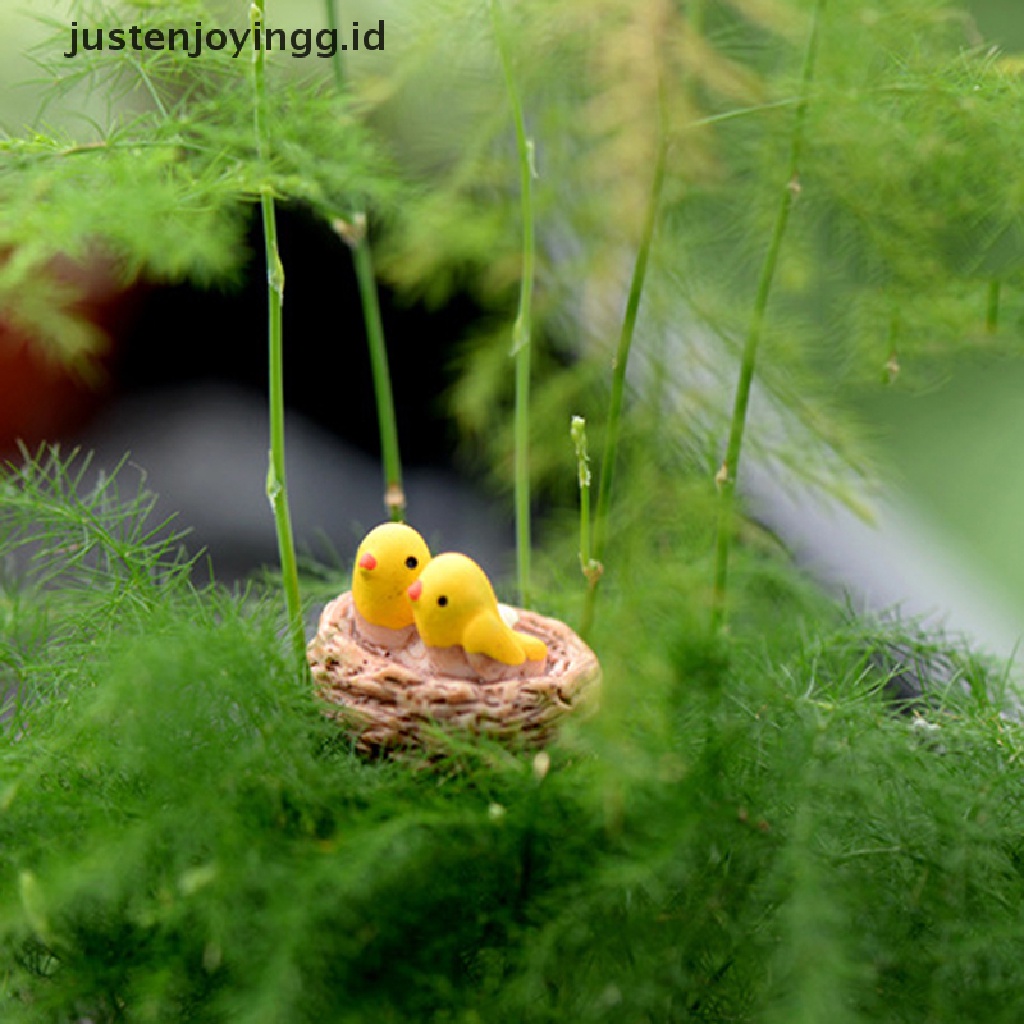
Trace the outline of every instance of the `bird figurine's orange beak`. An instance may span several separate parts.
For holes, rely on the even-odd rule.
[[[418,578],[406,589],[409,597],[412,601],[416,601],[420,598],[422,591],[422,583]]]
[[[358,563],[358,567],[367,570],[372,570],[376,568],[377,562],[373,555],[367,552],[360,559]]]

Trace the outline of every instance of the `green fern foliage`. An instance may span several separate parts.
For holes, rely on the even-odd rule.
[[[0,750],[0,1008],[8,1021],[511,1021],[748,1020],[948,1021],[1019,1018],[1021,805],[1013,795],[1014,767],[1024,752],[1019,726],[999,714],[1000,682],[989,667],[944,638],[846,624],[764,555],[745,554],[736,571],[743,584],[729,649],[679,610],[703,579],[706,544],[666,511],[625,534],[637,573],[614,581],[601,637],[606,689],[601,713],[569,727],[546,760],[452,737],[449,753],[430,765],[362,762],[294,678],[277,602],[193,585],[174,536],[146,520],[147,497],[111,478],[45,453],[3,481],[4,642],[0,658],[9,704]],[[914,643],[917,663],[941,666],[949,682],[914,713],[898,714],[888,700],[888,650]],[[780,614],[804,628],[765,640]],[[639,568],[654,542],[662,555]]]
[[[969,22],[941,0],[827,3],[797,176],[786,165],[810,0],[635,3],[526,0],[507,5],[509,53],[534,143],[538,253],[533,465],[560,482],[543,492],[554,504],[534,566],[538,605],[571,620],[581,597],[568,414],[585,415],[594,449],[602,446],[616,299],[634,258],[653,145],[667,132],[663,213],[656,222],[633,356],[667,403],[625,407],[601,604],[591,636],[604,668],[600,709],[568,725],[544,756],[455,735],[435,760],[363,761],[296,672],[283,609],[258,586],[231,592],[207,581],[176,524],[153,521],[154,500],[129,464],[105,475],[87,459],[43,450],[0,474],[0,1014],[13,1024],[370,1022],[903,1021],[1021,1020],[1024,807],[1017,792],[1024,733],[1003,671],[950,637],[849,619],[789,570],[774,540],[741,523],[731,567],[729,635],[708,634],[715,473],[724,419],[704,384],[725,379],[747,327],[781,189],[793,189],[793,205],[767,307],[757,380],[779,407],[847,451],[853,448],[832,406],[842,384],[887,373],[923,377],[924,355],[1016,340],[1013,318],[993,329],[993,303],[1020,310],[1020,68],[974,39]],[[61,312],[60,289],[40,269],[99,252],[125,276],[230,280],[245,218],[263,188],[331,219],[369,206],[390,278],[439,302],[458,286],[507,311],[519,286],[514,156],[499,65],[484,5],[434,0],[402,7],[408,30],[375,73],[351,78],[351,93],[271,64],[267,100],[269,150],[258,158],[246,64],[223,55],[89,53],[62,63],[66,24],[40,61],[57,90],[93,89],[112,100],[109,118],[75,133],[35,129],[0,139],[0,294],[6,315],[37,326],[55,351],[83,351],[94,341]],[[507,479],[507,332],[490,323],[463,357],[455,399],[460,424]],[[80,21],[168,26],[214,19],[205,4],[75,4]],[[814,476],[814,453],[754,436],[749,443]],[[906,699],[910,669],[929,681],[927,695]],[[394,133],[389,157],[376,132]]]
[[[348,210],[355,197],[386,210],[398,194],[396,178],[354,111],[350,98],[339,94],[324,74],[315,81],[275,62],[267,107],[269,146],[266,158],[258,158],[252,119],[251,50],[234,60],[228,51],[211,51],[194,60],[183,50],[84,50],[71,60],[60,56],[70,44],[68,22],[53,22],[54,36],[38,49],[51,98],[99,92],[111,103],[105,122],[86,125],[81,137],[46,132],[45,108],[33,133],[0,136],[0,250],[14,254],[0,266],[0,298],[11,316],[30,329],[44,326],[41,336],[56,354],[81,352],[83,345],[73,309],[56,321],[44,270],[57,255],[78,260],[103,257],[126,283],[142,275],[158,280],[231,281],[241,262],[245,222],[262,189],[269,188],[279,200],[303,203],[328,220]],[[78,4],[78,23],[92,31],[130,24],[146,31],[205,23],[230,27],[200,4]],[[235,27],[242,32],[249,13]]]

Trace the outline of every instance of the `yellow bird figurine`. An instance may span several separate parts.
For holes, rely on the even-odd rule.
[[[417,628],[426,648],[462,647],[468,656],[483,655],[507,666],[522,666],[527,663],[536,668],[547,659],[547,646],[537,638],[511,629],[502,619],[495,594],[488,578],[481,567],[469,557],[456,553],[444,553],[433,558],[419,577],[408,589]]]
[[[357,550],[352,579],[352,597],[361,631],[366,638],[387,647],[409,640],[414,617],[407,589],[418,577],[431,558],[429,548],[421,535],[408,525],[388,522],[377,526],[367,534]],[[389,634],[388,631],[405,631],[409,634]]]

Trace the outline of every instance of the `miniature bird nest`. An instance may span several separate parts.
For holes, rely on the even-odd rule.
[[[350,593],[346,592],[323,608],[317,634],[309,644],[307,653],[318,694],[331,705],[325,712],[353,737],[359,752],[372,755],[436,746],[439,730],[492,737],[512,745],[535,747],[550,741],[560,721],[571,712],[592,705],[600,679],[600,666],[591,650],[565,623],[520,609],[515,628],[545,641],[549,655],[542,674],[517,673],[516,677],[487,681],[438,672],[416,634],[395,650],[371,642],[360,634]]]

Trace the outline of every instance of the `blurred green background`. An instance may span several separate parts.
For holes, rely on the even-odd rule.
[[[920,512],[969,555],[1014,604],[1014,611],[1024,614],[1024,466],[1020,446],[1024,433],[1024,360],[1007,357],[980,358],[946,367],[946,379],[921,393],[895,387],[857,396],[855,407],[871,432],[882,469],[905,490]]]
[[[904,367],[903,380],[856,395],[852,402],[871,434],[879,461],[894,481],[903,486],[920,511],[966,553],[1013,603],[1015,612],[1024,618],[1024,459],[1020,445],[1024,435],[1024,358],[1011,354],[1024,338],[1024,321],[1015,313],[1002,321],[995,339],[977,338],[977,353],[940,367]],[[1019,0],[976,0],[966,5],[985,41],[1012,55],[1024,55],[1024,4]],[[1001,341],[999,356],[989,350],[988,340]]]
[[[1024,622],[1024,461],[1017,446],[1024,435],[1024,360],[1011,354],[1024,335],[1021,296],[1007,297],[1007,313],[995,338],[978,337],[975,352],[952,365],[931,366],[905,365],[895,382],[864,389],[843,399],[862,420],[883,473],[902,487],[925,519],[947,537],[950,545],[964,550],[1007,596],[1014,611]],[[44,34],[27,13],[46,15],[59,24],[67,10],[49,0],[0,4],[0,124],[16,133],[34,118],[45,83],[23,52]],[[1024,0],[974,0],[966,5],[981,38],[1007,52],[1024,57]],[[316,19],[317,0],[296,0],[287,7],[288,18],[297,24]],[[62,112],[56,105],[46,116],[51,124],[61,124]],[[392,7],[385,3],[373,8],[387,13]],[[366,7],[363,0],[348,9]],[[18,84],[36,78],[30,87]],[[982,296],[979,317],[985,316]]]
[[[1016,51],[1024,49],[1024,5],[1018,0],[976,0],[965,5],[972,14],[979,29],[984,37],[1008,51]]]

